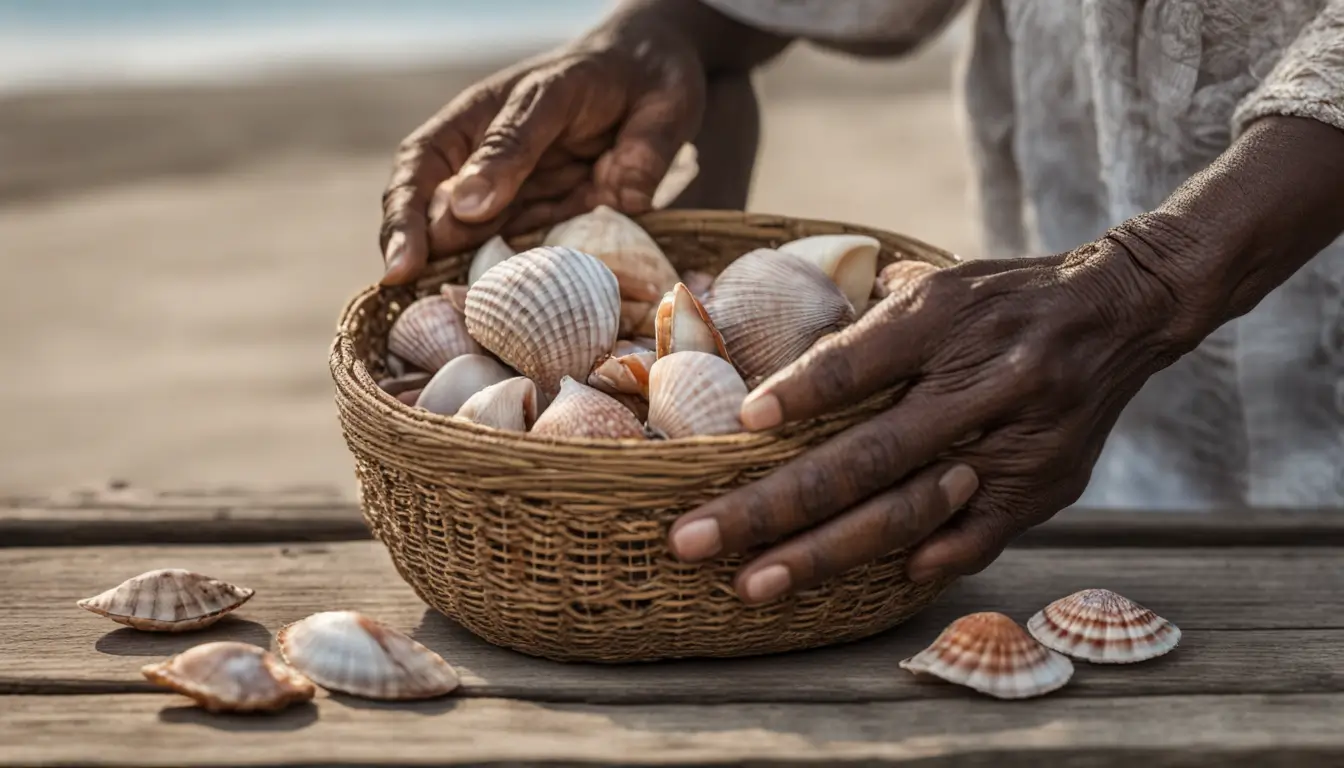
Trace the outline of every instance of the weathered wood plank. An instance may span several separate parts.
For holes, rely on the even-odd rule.
[[[1187,632],[1183,647],[1164,659],[1128,668],[1083,666],[1066,695],[1087,696],[1199,693],[1344,691],[1344,571],[1339,550],[1012,550],[989,570],[954,587],[940,603],[897,630],[862,643],[783,657],[618,667],[556,664],[491,647],[423,605],[397,576],[384,549],[372,542],[297,546],[48,548],[0,550],[0,581],[6,588],[9,620],[0,624],[0,693],[144,690],[138,667],[206,640],[235,639],[266,646],[281,626],[318,610],[359,609],[407,631],[461,668],[470,694],[554,701],[617,702],[716,701],[887,701],[947,694],[947,690],[920,686],[895,664],[927,643],[954,617],[978,610],[1001,610],[1022,622],[1048,601],[1079,588],[1101,585],[1115,588],[1174,620]],[[257,596],[233,618],[206,632],[172,636],[138,633],[76,608],[74,602],[149,567],[189,567],[257,589]]]
[[[1053,765],[1120,766],[1332,766],[1344,759],[1344,730],[1339,727],[1344,695],[1270,697],[1249,695],[1228,697],[1187,696],[1103,701],[1047,699],[1008,703],[977,699],[861,705],[752,704],[631,706],[549,705],[496,699],[444,700],[395,707],[326,696],[272,717],[209,716],[178,697],[120,696],[0,697],[0,765],[212,766],[333,764],[338,765],[775,765],[1026,766]]]

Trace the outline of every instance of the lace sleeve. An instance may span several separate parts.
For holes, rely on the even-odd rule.
[[[904,43],[912,47],[939,32],[964,4],[966,0],[700,0],[705,4],[743,23],[779,34],[804,38],[815,42],[860,43]]]
[[[1315,119],[1344,130],[1344,0],[1329,0],[1328,4],[1291,45],[1264,82],[1240,104],[1233,118],[1233,131],[1238,134],[1257,118],[1274,115],[1292,116]]]

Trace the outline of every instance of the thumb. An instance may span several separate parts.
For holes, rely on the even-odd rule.
[[[693,139],[703,116],[703,83],[693,86],[668,87],[646,94],[634,104],[611,149],[599,157],[594,167],[594,180],[600,202],[629,214],[642,213],[652,209],[654,194],[683,145]]]

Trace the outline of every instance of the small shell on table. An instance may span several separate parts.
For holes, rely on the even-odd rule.
[[[471,286],[486,272],[497,264],[514,256],[515,252],[501,236],[496,235],[481,246],[474,255],[469,268],[467,285]]]
[[[917,673],[929,674],[999,699],[1023,699],[1042,695],[1061,688],[1071,679],[1074,669],[1068,658],[1040,644],[1012,619],[1001,613],[985,612],[966,615],[950,624],[927,649],[900,663],[901,668]]]
[[[462,315],[453,305],[450,299],[441,295],[431,295],[414,301],[395,320],[388,336],[388,351],[425,371],[436,372],[451,360],[465,354],[481,353],[481,348],[468,333]]]
[[[312,699],[316,689],[309,680],[284,664],[272,652],[243,642],[223,641],[199,645],[161,662],[142,667],[141,672],[149,681],[192,698],[209,712],[255,712],[280,710],[292,704]]]
[[[590,254],[603,262],[614,274],[619,285],[621,298],[639,302],[657,302],[679,279],[676,271],[652,237],[629,217],[603,204],[590,212],[555,225],[546,236],[544,245],[564,247]]]
[[[695,351],[713,354],[731,360],[722,335],[714,326],[706,309],[683,283],[677,283],[673,290],[664,296],[657,309],[655,331],[656,352],[659,358],[681,351]]]
[[[1053,602],[1028,620],[1027,630],[1046,647],[1073,657],[1100,664],[1127,664],[1146,660],[1166,654],[1178,645],[1182,632],[1170,622],[1131,600],[1109,590],[1101,589],[1086,589]]]
[[[877,262],[882,244],[876,239],[867,235],[834,234],[806,237],[780,245],[779,251],[800,257],[819,267],[842,291],[849,300],[857,313],[861,314],[867,306],[877,273]]]
[[[537,420],[531,431],[534,435],[554,437],[610,439],[641,439],[645,437],[643,428],[630,409],[610,396],[566,376],[562,381],[560,392]]]
[[[200,574],[181,569],[161,569],[147,572],[132,578],[96,596],[78,601],[79,606],[121,624],[145,631],[177,632],[201,629],[213,624],[248,601],[255,591]]]
[[[669,439],[706,435],[732,434],[743,431],[739,416],[742,404],[748,393],[747,386],[731,363],[718,356],[700,352],[686,351],[659,358],[650,370],[648,423],[650,432]]]
[[[455,358],[438,371],[424,387],[414,405],[440,415],[453,416],[469,398],[489,386],[517,376],[516,372],[493,358],[482,354],[470,354]]]
[[[614,356],[608,358],[598,365],[588,379],[589,385],[605,393],[613,395],[619,394],[636,395],[648,398],[649,370],[658,357],[656,352],[641,350],[620,357]]]
[[[525,377],[514,377],[487,387],[471,396],[456,413],[456,418],[484,426],[507,431],[526,432],[537,419],[539,394],[534,383]]]
[[[562,247],[540,247],[523,252],[501,263],[481,277],[468,293],[466,319],[472,337],[520,373],[534,381],[545,396],[552,397],[559,391],[561,378],[568,376],[584,381],[595,366],[616,344],[619,322],[620,300],[616,278],[601,261],[585,253]]]
[[[459,677],[455,670],[437,654],[404,634],[368,617],[353,611],[334,611],[315,614],[281,629],[276,638],[285,661],[323,688],[377,700],[419,700],[444,695],[459,687]]]
[[[856,319],[853,307],[837,286],[817,267],[798,257],[766,249],[757,249],[737,259],[718,276],[704,305],[715,327],[722,336],[731,359],[752,386],[798,359],[821,337],[850,325]]]

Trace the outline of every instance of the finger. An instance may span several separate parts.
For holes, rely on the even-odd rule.
[[[380,238],[385,264],[384,285],[399,285],[414,279],[423,269],[428,259],[428,212],[431,190],[451,173],[442,155],[429,149],[424,143],[405,144],[398,156],[392,180],[383,196],[383,217]]]
[[[749,564],[736,578],[736,591],[747,603],[765,602],[790,592],[803,590],[895,551],[914,546],[948,520],[976,491],[979,479],[969,465],[944,462],[923,470],[897,487],[873,497],[835,518],[772,549]]]
[[[594,180],[598,190],[600,202],[632,215],[651,210],[653,195],[682,145],[693,138],[702,116],[703,92],[703,83],[693,86],[662,89],[647,95],[636,102],[610,150],[601,156],[595,164]]]
[[[591,180],[591,166],[577,161],[565,165],[538,172],[524,183],[512,203],[496,216],[483,222],[465,222],[456,218],[451,212],[451,198],[461,178],[457,177],[449,179],[439,186],[429,207],[430,217],[430,242],[434,253],[452,253],[475,244],[484,232],[487,238],[501,230],[519,212],[535,202],[562,200]]]
[[[931,535],[911,556],[907,565],[907,571],[911,579],[917,582],[927,582],[950,577],[976,573],[987,567],[998,557],[1019,531],[1019,526],[1011,515],[995,511],[987,502],[977,509],[975,505],[964,510],[940,530]]]

